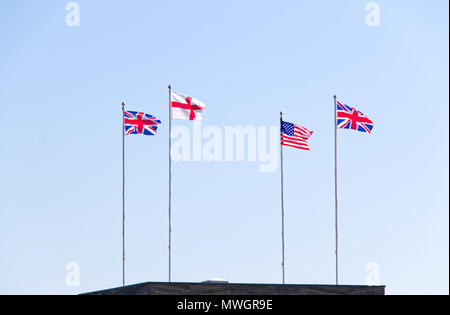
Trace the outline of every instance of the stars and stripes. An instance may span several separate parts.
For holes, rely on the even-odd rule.
[[[304,127],[292,123],[281,121],[281,144],[287,146],[305,150],[310,150],[307,142],[309,138],[313,133],[313,132]]]
[[[373,122],[368,118],[361,112],[347,105],[337,101],[337,113],[336,111],[337,127],[339,129],[347,129],[358,130],[356,131],[371,133],[373,126]]]
[[[125,131],[126,135],[132,134],[157,135],[157,126],[161,124],[161,121],[152,115],[141,112],[133,111],[124,111],[124,121]]]
[[[179,94],[172,92],[171,95],[171,109],[172,119],[197,120],[202,120],[202,112],[205,108],[205,104],[197,99],[187,96]]]

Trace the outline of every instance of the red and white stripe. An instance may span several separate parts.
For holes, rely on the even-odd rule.
[[[311,131],[304,127],[298,125],[294,125],[294,136],[289,136],[283,133],[281,135],[281,144],[283,145],[306,150],[310,150],[307,141],[309,138],[313,133],[313,131]]]

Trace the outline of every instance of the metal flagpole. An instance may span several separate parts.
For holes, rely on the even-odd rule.
[[[281,136],[282,128],[283,114],[280,110],[280,144],[281,166],[281,204],[282,226],[282,283],[285,284],[285,247],[284,228],[284,190],[283,159],[283,146],[281,143]]]
[[[168,268],[168,272],[169,282],[171,282],[171,180],[172,182],[171,175],[171,125],[172,117],[171,112],[172,112],[171,108],[171,104],[172,86],[170,85],[168,86],[169,92],[169,190],[169,197],[168,209],[169,231],[169,243],[168,247],[169,253]]]
[[[123,179],[122,184],[122,250],[123,248],[122,255],[122,266],[123,276],[122,278],[123,282],[123,286],[125,286],[125,125],[124,120],[125,104],[126,103],[122,102],[122,118],[123,122],[122,127],[122,169],[123,167],[122,174]]]
[[[335,250],[336,262],[335,260],[336,268],[336,285],[340,284],[339,283],[338,262],[338,198],[337,177],[337,118],[336,120],[337,114],[337,98],[335,94],[334,96],[334,128],[335,150]]]

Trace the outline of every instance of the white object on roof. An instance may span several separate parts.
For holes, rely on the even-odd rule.
[[[214,278],[200,282],[203,283],[229,283],[229,281],[225,279],[217,278]]]

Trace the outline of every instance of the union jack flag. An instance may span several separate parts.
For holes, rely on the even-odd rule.
[[[161,121],[152,115],[141,112],[133,111],[124,111],[124,119],[125,131],[126,135],[132,134],[157,135],[157,126],[161,124]]]
[[[342,129],[350,129],[359,131],[364,132],[371,133],[373,126],[373,122],[368,118],[361,112],[345,104],[343,104],[337,101],[337,128]]]

